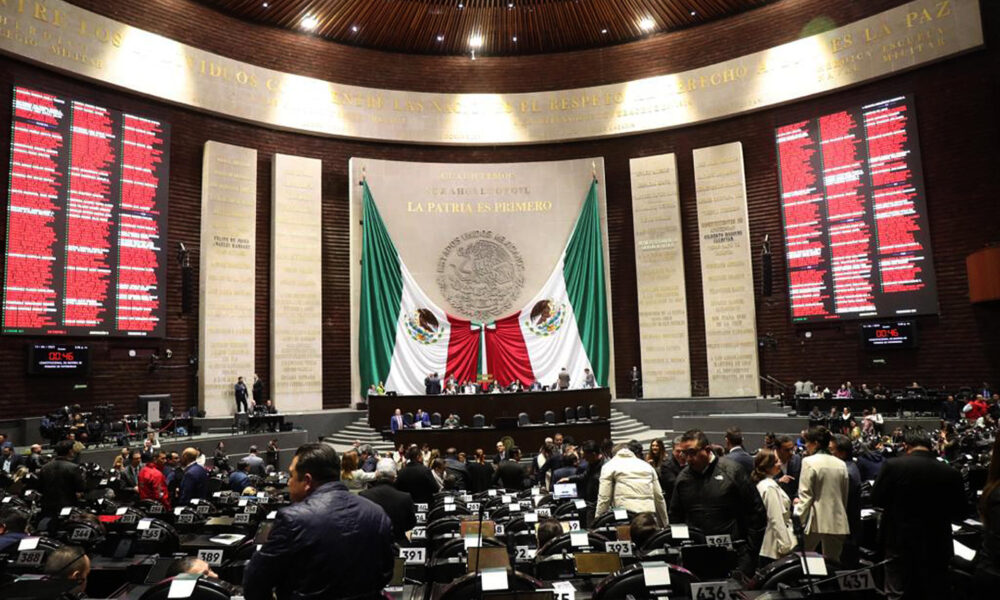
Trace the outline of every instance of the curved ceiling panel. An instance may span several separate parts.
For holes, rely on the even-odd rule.
[[[449,55],[477,53],[486,56],[518,55],[555,52],[600,47],[629,42],[650,35],[693,26],[767,4],[775,0],[199,0],[225,13],[254,22],[320,36],[338,43],[394,52]]]

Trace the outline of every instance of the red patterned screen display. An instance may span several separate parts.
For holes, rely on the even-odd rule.
[[[776,130],[779,176],[792,321],[801,322],[937,313],[938,306],[912,98],[903,96],[780,127]]]
[[[169,128],[166,123],[23,87],[15,87],[7,216],[2,332],[6,334],[88,336],[160,337],[164,334],[166,257],[166,228]]]

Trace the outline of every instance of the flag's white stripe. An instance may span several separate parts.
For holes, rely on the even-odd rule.
[[[437,372],[443,381],[447,365],[450,325],[445,313],[426,296],[400,259],[401,274],[403,282],[400,311],[397,317],[396,335],[395,344],[388,377],[385,383],[385,390],[393,390],[400,394],[425,394],[424,380],[429,373]],[[438,320],[440,336],[435,336],[435,342],[428,344],[417,341],[411,336],[408,321],[419,307],[429,309]]]
[[[584,380],[584,369],[591,369],[591,365],[583,347],[573,309],[565,286],[564,257],[559,260],[545,285],[520,313],[519,323],[536,379],[544,385],[551,385],[555,383],[562,368],[567,368],[571,378],[571,388],[581,388]],[[529,325],[531,312],[536,303],[545,299],[553,300],[556,305],[562,304],[563,315],[561,323],[555,333],[547,336],[541,336],[532,331]]]

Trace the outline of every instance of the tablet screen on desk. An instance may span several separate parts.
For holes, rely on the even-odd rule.
[[[555,483],[553,494],[556,499],[577,498],[577,487],[575,483]]]

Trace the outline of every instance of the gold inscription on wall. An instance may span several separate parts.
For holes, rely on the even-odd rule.
[[[645,397],[690,397],[691,391],[688,326],[676,157],[673,153],[630,159],[634,235],[636,250],[636,270],[643,386]]]
[[[271,392],[276,407],[283,411],[322,410],[322,162],[317,159],[275,154],[272,177],[271,328]]]
[[[258,123],[325,135],[407,142],[463,144],[498,144],[539,142],[611,136],[681,126],[767,107],[896,73],[983,45],[979,0],[917,0],[833,30],[703,68],[622,83],[560,91],[511,94],[436,94],[357,87],[288,74],[232,60],[129,26],[59,0],[0,0],[0,51],[144,94]]]
[[[199,285],[199,405],[210,416],[230,415],[235,411],[234,384],[241,375],[250,386],[254,371],[255,258],[256,206],[256,150],[209,141],[205,144],[203,162],[202,204]]]
[[[759,394],[755,306],[742,149],[739,142],[693,150],[698,220],[709,383],[709,394],[714,397],[755,396]]]

